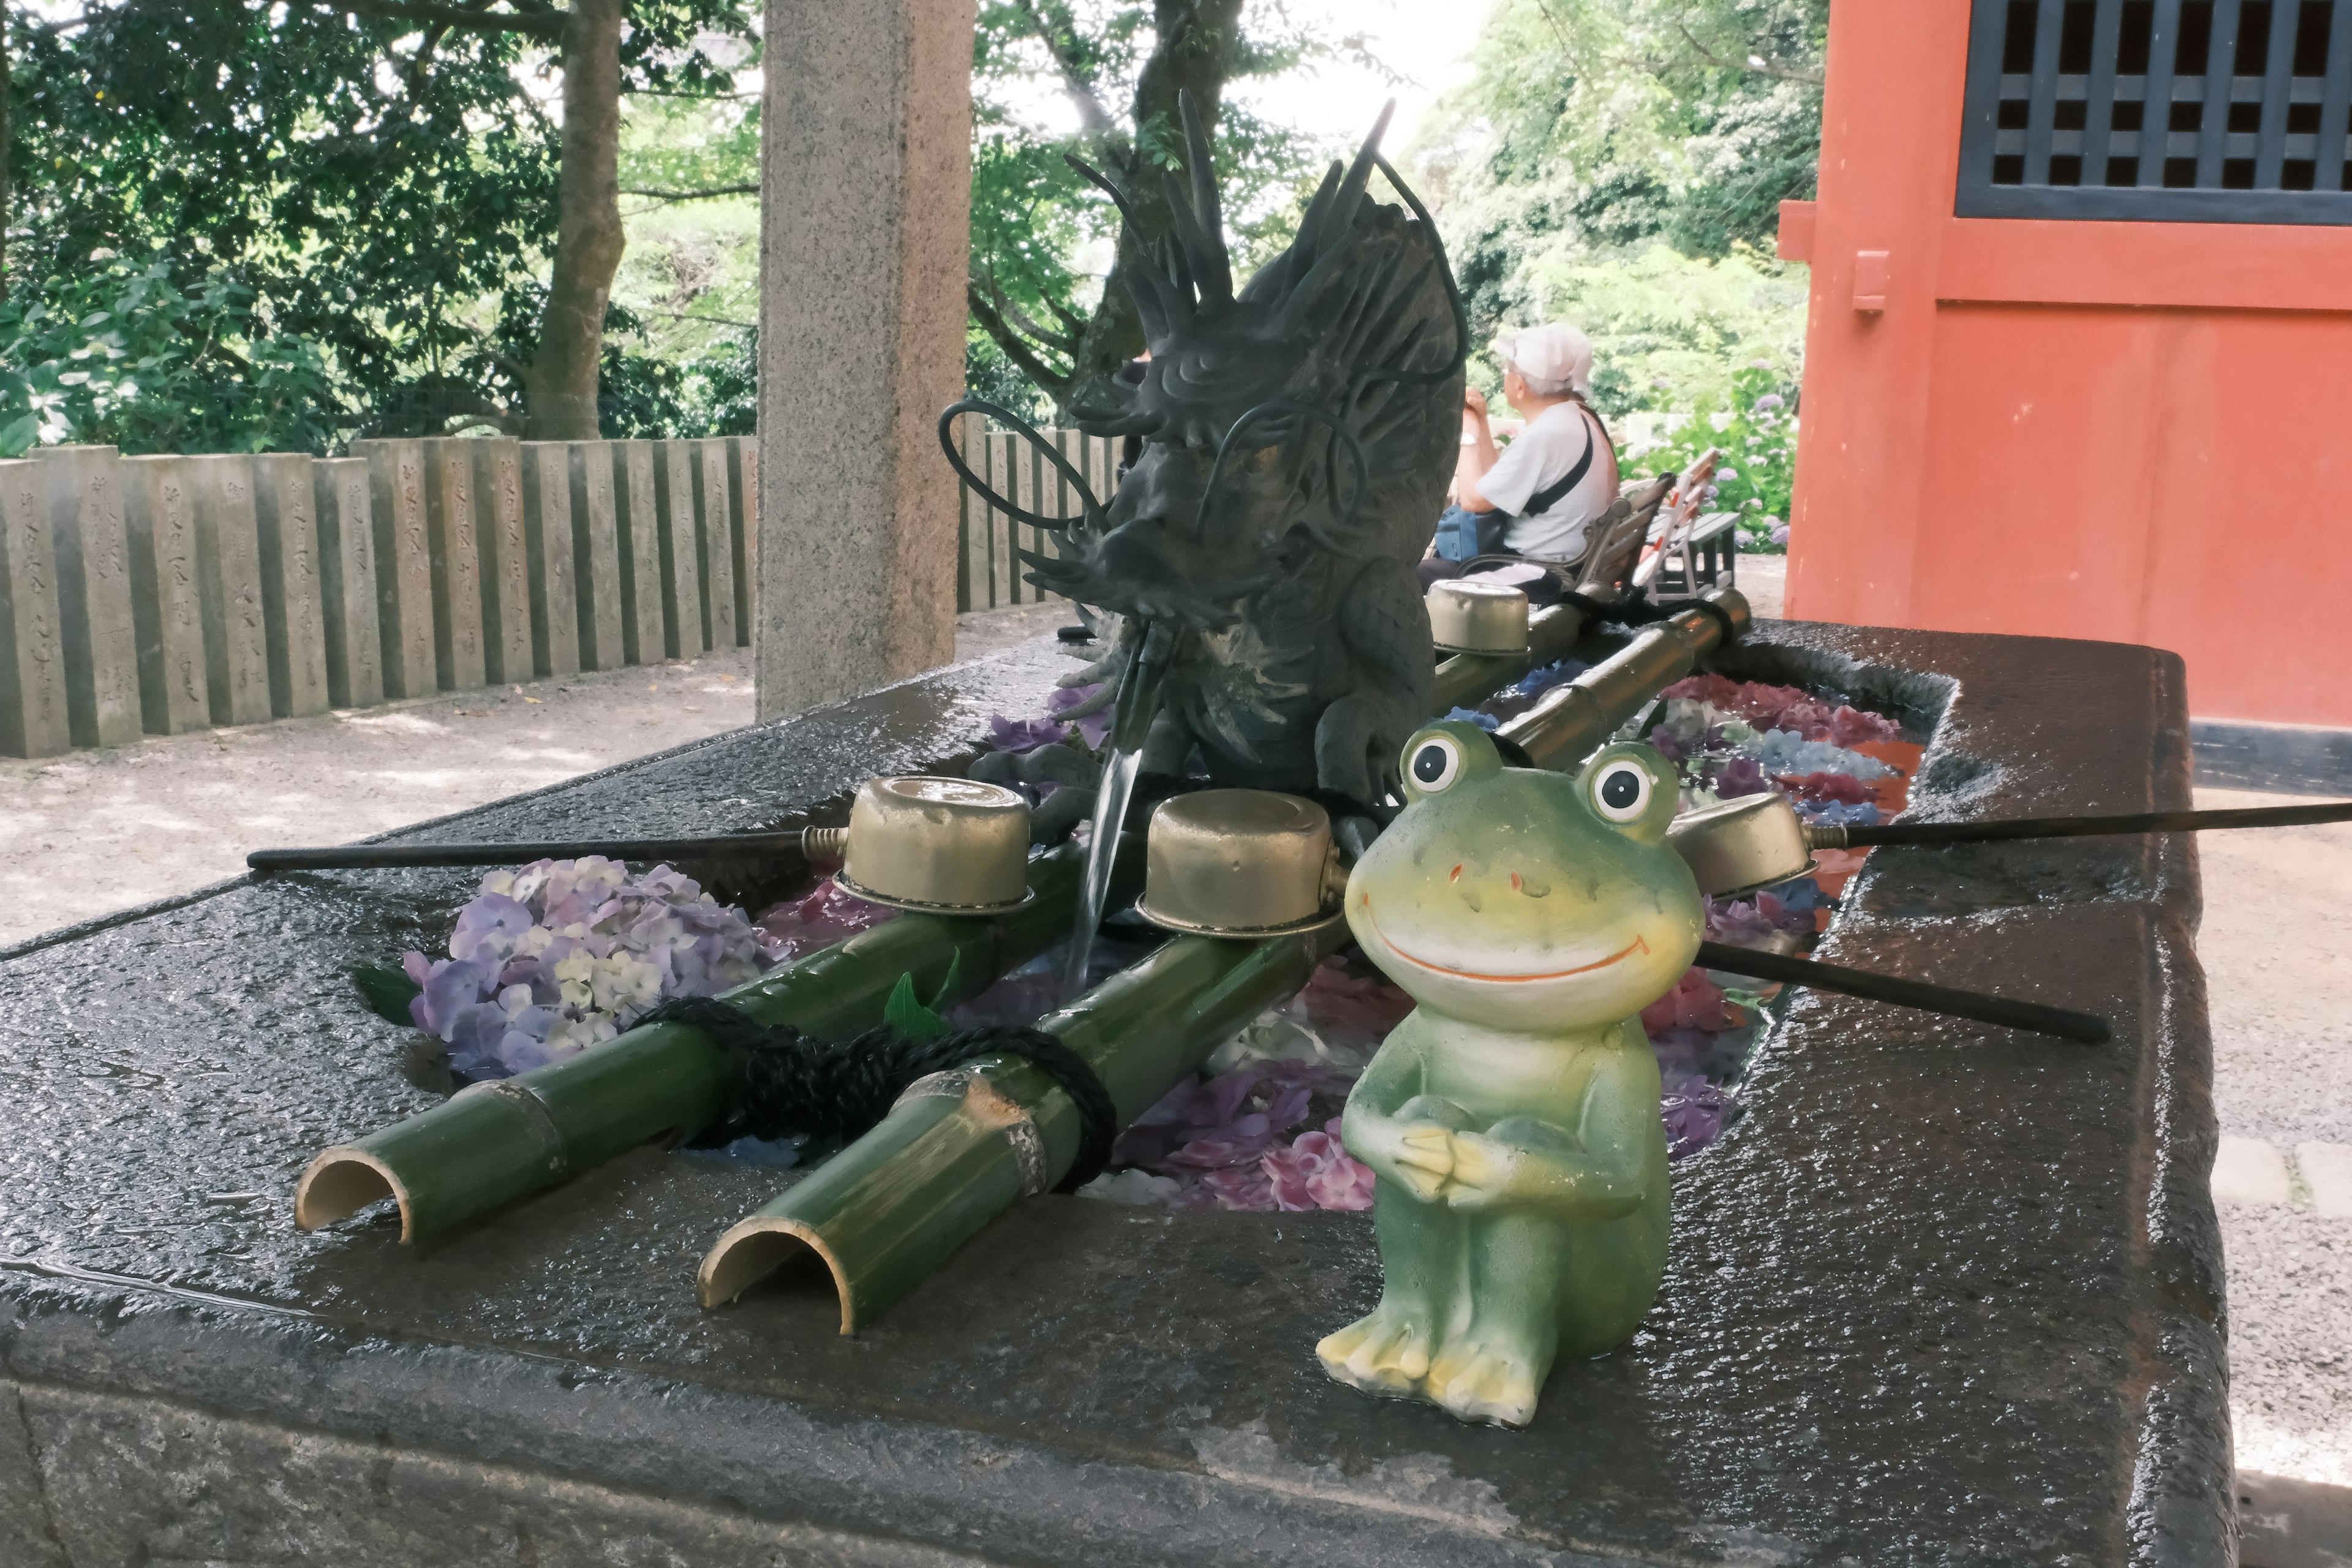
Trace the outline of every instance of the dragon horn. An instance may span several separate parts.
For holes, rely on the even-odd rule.
[[[1190,89],[1179,90],[1179,110],[1185,133],[1192,193],[1189,214],[1203,240],[1193,269],[1213,291],[1216,302],[1231,301],[1233,291],[1230,258],[1223,235],[1221,198],[1214,170],[1213,150]]]
[[[1086,576],[1086,569],[1082,564],[1041,553],[1024,547],[1015,546],[1013,552],[1022,563],[1034,569],[1033,583],[1050,576],[1056,583],[1071,584],[1080,581]]]
[[[1343,232],[1352,222],[1357,205],[1369,184],[1370,174],[1380,161],[1379,143],[1394,112],[1395,100],[1387,101],[1367,139],[1334,190],[1328,175],[1300,227],[1299,239],[1293,244],[1304,256],[1319,253],[1335,225]],[[1324,197],[1331,197],[1328,206]]]

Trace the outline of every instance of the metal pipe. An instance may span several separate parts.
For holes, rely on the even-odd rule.
[[[2093,1045],[2107,1043],[2113,1036],[2107,1021],[2094,1015],[1935,985],[1820,962],[1710,942],[1701,942],[1696,961],[1702,968],[1836,993]]]
[[[1889,845],[1919,846],[2081,837],[2304,826],[2352,821],[2352,801],[2320,805],[2253,808],[2231,808],[2139,814],[2029,818],[1965,823],[1897,823],[1876,826],[1813,826],[1807,829],[1807,839],[1814,848],[1843,848]]]
[[[1052,1189],[1070,1169],[1082,1136],[1077,1111],[1066,1090],[1024,1059],[995,1056],[912,1087],[882,1123],[719,1238],[701,1265],[697,1284],[703,1306],[719,1306],[798,1254],[812,1253],[827,1268],[839,1298],[842,1333],[851,1333],[929,1276],[971,1237],[1022,1197]],[[1318,963],[1348,940],[1345,925],[1335,921],[1309,932],[1253,942],[1181,936],[1037,1025],[1074,1049],[1101,1077],[1124,1127],[1195,1069],[1234,1031],[1304,984]]]
[[[1531,710],[1500,727],[1497,738],[1515,743],[1535,766],[1563,771],[1577,765],[1665,687],[1693,672],[1702,658],[1748,629],[1752,617],[1746,598],[1735,589],[1717,588],[1703,595],[1699,602],[1643,629],[1619,653],[1542,697]]]
[[[626,1032],[614,1041],[515,1078],[476,1084],[438,1106],[315,1157],[297,1185],[296,1220],[312,1230],[388,1194],[399,1202],[404,1242],[424,1242],[652,1140],[690,1138],[720,1121],[732,1110],[739,1089],[733,1062],[706,1034],[687,1025],[662,1024]],[[762,1024],[789,1024],[820,1037],[841,1037],[880,1023],[887,996],[904,975],[927,997],[956,980],[955,1001],[976,994],[1004,971],[1042,952],[1065,935],[1076,900],[1083,853],[1071,844],[1031,863],[1032,901],[993,920],[908,913],[727,993],[726,998]],[[1141,836],[1129,835],[1120,847],[1120,880],[1140,882]]]

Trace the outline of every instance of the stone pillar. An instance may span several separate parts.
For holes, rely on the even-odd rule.
[[[761,360],[758,713],[781,716],[950,661],[954,650],[956,486],[933,432],[940,410],[961,394],[968,242],[972,0],[877,0],[857,6],[769,0],[766,17]]]

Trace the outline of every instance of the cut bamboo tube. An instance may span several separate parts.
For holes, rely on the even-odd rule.
[[[476,1085],[438,1106],[314,1158],[297,1186],[296,1220],[303,1229],[316,1229],[386,1195],[398,1200],[404,1242],[421,1243],[650,1141],[691,1138],[727,1116],[738,1089],[731,1060],[702,1030],[659,1023],[520,1077]],[[1082,850],[1066,845],[1031,864],[1032,902],[992,921],[907,913],[728,993],[725,998],[764,1025],[788,1024],[822,1037],[842,1037],[880,1023],[886,999],[901,976],[911,976],[919,995],[934,996],[954,973],[959,1001],[986,988],[999,973],[1045,951],[1067,932],[1083,867]],[[1121,847],[1119,873],[1130,882],[1140,874],[1140,840]]]
[[[877,1127],[719,1238],[698,1271],[698,1294],[706,1308],[719,1305],[804,1251],[824,1262],[838,1296],[842,1333],[849,1334],[912,1289],[1013,1202],[1058,1184],[1076,1160],[1083,1131],[1075,1104],[1058,1084],[1023,1058],[994,1057],[916,1087]],[[1038,1025],[1084,1058],[1103,1080],[1123,1128],[1191,1073],[1234,1031],[1304,984],[1320,961],[1349,940],[1344,923],[1336,921],[1314,931],[1255,942],[1181,936]]]

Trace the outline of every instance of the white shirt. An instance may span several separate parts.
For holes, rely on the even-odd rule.
[[[1590,437],[1593,458],[1577,485],[1549,510],[1532,516],[1516,515],[1506,528],[1504,543],[1513,552],[1547,560],[1574,560],[1584,552],[1588,525],[1614,501],[1618,487],[1615,456],[1596,416],[1571,399],[1542,411],[1507,447],[1475,488],[1491,506],[1517,514],[1535,494],[1563,480],[1583,457]]]

